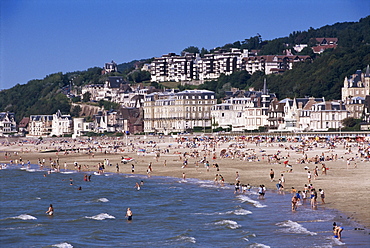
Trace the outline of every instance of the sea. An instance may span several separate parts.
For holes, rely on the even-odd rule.
[[[72,171],[50,172],[35,165],[28,167],[3,165],[0,174],[1,203],[0,208],[0,247],[58,247],[62,248],[81,247],[338,247],[369,247],[370,237],[368,232],[336,210],[331,210],[319,205],[316,211],[311,209],[309,203],[299,206],[296,212],[291,211],[291,194],[279,194],[273,190],[267,190],[265,199],[259,199],[256,187],[249,192],[234,195],[233,185],[222,185],[209,181],[194,179],[183,180],[178,178],[109,173],[101,174]],[[334,220],[344,228],[341,241],[333,237],[332,226]],[[125,215],[128,207],[133,211],[133,218],[130,222]],[[54,216],[49,216],[45,213],[51,203],[54,208]],[[91,174],[91,181],[84,181],[84,174]],[[139,190],[135,187],[136,183],[142,184]]]

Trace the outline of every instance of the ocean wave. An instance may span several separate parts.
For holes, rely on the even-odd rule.
[[[78,172],[72,171],[63,171],[59,173],[66,174],[73,174]]]
[[[239,198],[243,203],[246,202],[252,203],[255,207],[259,208],[263,208],[268,206],[266,205],[264,205],[259,202],[255,200],[253,200],[247,196],[245,195],[238,195],[237,198]]]
[[[287,221],[278,223],[276,225],[280,227],[288,227],[282,230],[282,231],[286,233],[306,234],[308,234],[312,236],[317,235],[317,233],[308,231],[308,230],[298,223],[290,220]]]
[[[334,244],[338,246],[341,246],[346,244],[342,242],[338,239],[332,236],[331,235],[330,239],[332,242]]]
[[[100,198],[96,201],[101,202],[108,202],[110,201],[106,198]]]
[[[228,228],[232,229],[236,229],[241,227],[241,225],[239,225],[236,221],[228,220],[221,220],[223,221],[219,221],[214,224],[217,225],[226,226]]]
[[[15,219],[28,220],[36,220],[37,218],[31,215],[26,214],[22,214],[20,215],[15,217],[11,217],[11,219]]]
[[[192,243],[196,243],[196,239],[194,237],[184,236],[181,236],[177,237],[178,242],[179,241],[183,241]]]
[[[91,217],[85,216],[85,218],[97,220],[111,219],[115,219],[115,217],[106,213],[101,213],[97,215]]]
[[[53,246],[51,247],[66,248],[72,248],[74,247],[70,244],[66,242],[58,244],[51,245]]]
[[[242,209],[238,209],[231,212],[236,215],[245,215],[252,214],[252,212],[248,210]]]
[[[270,246],[258,243],[253,243],[255,244],[252,244],[248,247],[251,248],[270,248]]]

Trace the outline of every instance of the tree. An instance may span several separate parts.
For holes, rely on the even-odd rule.
[[[79,115],[81,111],[81,107],[78,105],[74,106],[73,105],[71,112],[71,116],[74,117],[79,117]]]
[[[201,50],[200,55],[202,57],[206,54],[210,53],[209,52],[208,50],[203,47]]]
[[[193,54],[197,53],[199,54],[200,52],[198,47],[192,46],[190,46],[186,48],[182,51],[181,55],[182,54],[184,54],[184,52],[191,53],[195,53]]]
[[[342,122],[343,126],[352,128],[353,127],[361,121],[361,120],[353,118],[354,117],[349,117],[342,120]]]
[[[85,92],[83,95],[83,102],[89,102],[91,98],[91,93],[89,92]]]

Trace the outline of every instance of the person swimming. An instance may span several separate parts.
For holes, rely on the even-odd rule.
[[[50,216],[52,216],[54,212],[54,208],[53,207],[51,203],[48,209],[45,213],[49,215]]]

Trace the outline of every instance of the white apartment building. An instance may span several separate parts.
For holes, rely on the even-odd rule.
[[[72,138],[75,138],[85,134],[88,132],[92,132],[94,130],[94,126],[92,122],[88,122],[84,121],[84,118],[73,118],[73,133]]]
[[[262,71],[266,74],[279,73],[292,69],[294,63],[310,60],[312,59],[308,56],[290,55],[269,55],[257,56],[253,55],[247,50],[240,51],[242,50],[233,48],[229,51],[217,51],[211,54],[206,54],[202,57],[197,54],[188,53],[183,56],[176,55],[175,53],[170,53],[154,59],[150,67],[151,69],[151,81],[158,82],[173,81],[178,82],[199,80],[200,82],[217,79],[221,74],[229,75],[237,71],[245,70],[252,74],[257,71]]]
[[[224,103],[218,104],[212,107],[211,114],[213,121],[213,128],[221,127],[225,129],[231,127],[231,131],[257,130],[261,127],[268,126],[268,111],[270,103],[276,96],[273,94],[269,93],[266,87],[266,82],[264,82],[264,89],[261,91],[251,91],[244,92],[242,97],[232,97],[224,101]]]
[[[62,136],[66,134],[71,134],[72,132],[72,119],[70,115],[62,115],[60,111],[58,110],[56,114],[53,114],[52,119],[52,130],[50,134],[51,136],[55,135],[56,136]]]
[[[29,136],[47,136],[51,134],[52,130],[52,123],[53,115],[32,115],[30,116],[29,129]]]
[[[181,132],[198,127],[199,128],[211,128],[211,107],[216,104],[216,101],[214,92],[206,90],[186,90],[178,93],[173,92],[153,93],[146,95],[144,103],[144,132],[160,132],[164,133],[177,132]]]
[[[56,114],[50,115],[31,115],[29,125],[29,136],[50,136],[54,135],[57,136],[61,136],[65,134],[72,134],[72,120],[70,115],[62,115],[59,109]]]
[[[342,120],[349,117],[349,111],[347,111],[343,102],[337,102],[331,101],[333,102],[325,102],[314,104],[311,109],[310,118],[310,129],[316,131],[328,131],[329,128],[338,129],[343,127]]]

